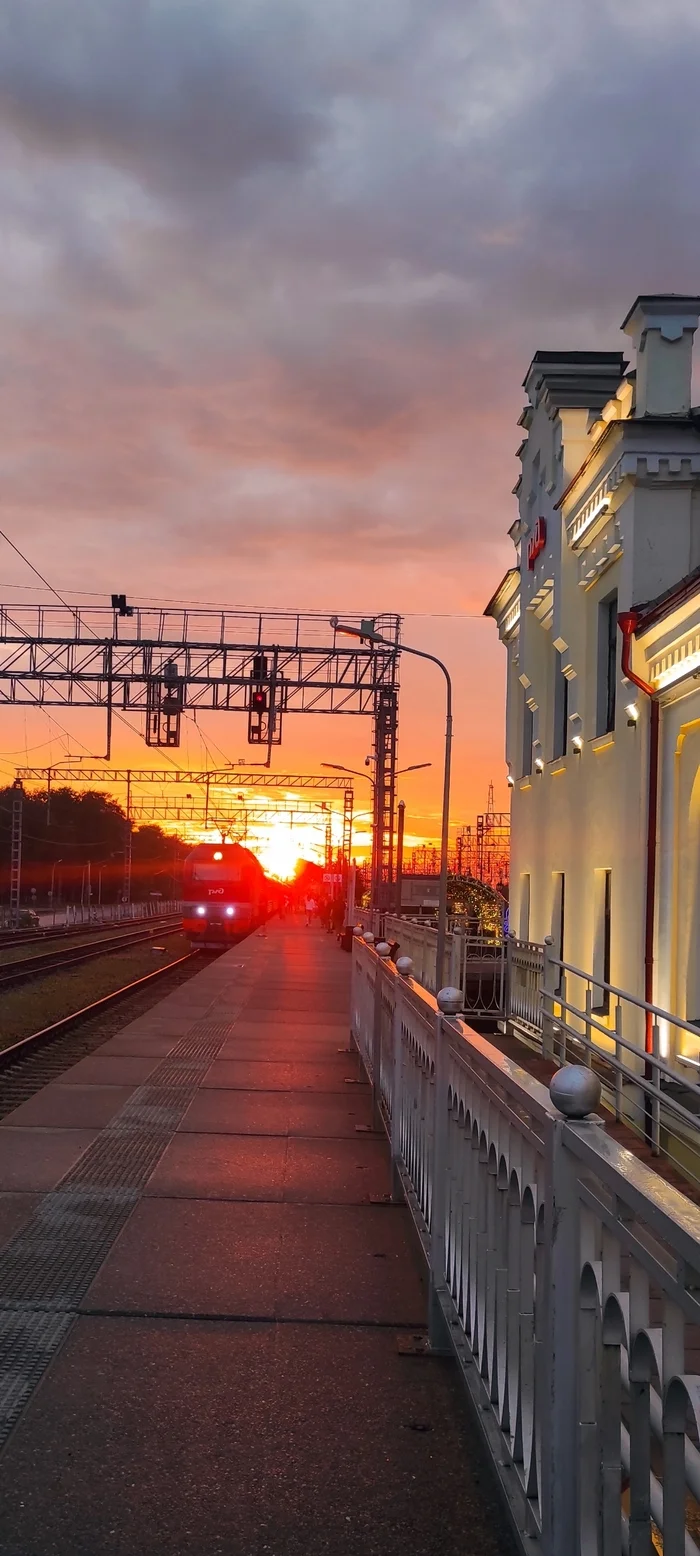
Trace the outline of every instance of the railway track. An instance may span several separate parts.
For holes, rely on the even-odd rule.
[[[108,1018],[111,1008],[123,1002],[139,1001],[139,996],[148,996],[150,985],[170,978],[176,986],[195,971],[194,963],[202,960],[202,951],[196,950],[127,984],[0,1051],[0,1117],[4,1117],[67,1070],[80,1059],[101,1046],[111,1034],[98,1019],[103,1016]],[[88,1023],[94,1028],[88,1035],[82,1030]],[[134,1019],[134,1012],[129,1012],[129,1019]]]
[[[18,985],[31,979],[68,968],[146,942],[160,936],[167,936],[179,932],[179,922],[170,921],[157,924],[150,923],[149,928],[109,936],[97,941],[26,957],[0,965],[0,991]]]

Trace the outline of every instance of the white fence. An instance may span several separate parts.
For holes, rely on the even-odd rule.
[[[143,902],[92,905],[70,904],[38,912],[41,928],[60,927],[80,927],[91,923],[102,924],[128,922],[150,918],[157,918],[180,914],[182,910],[182,902],[164,899],[150,899]],[[0,907],[0,929],[12,928],[12,919],[9,907]]]
[[[445,982],[461,990],[463,998],[462,1008],[472,1016],[501,1016],[505,1010],[506,941],[479,934],[468,934],[461,926],[460,918],[456,916],[450,920],[446,937]],[[432,993],[436,994],[437,930],[433,924],[402,916],[372,914],[370,910],[365,910],[359,920],[363,929],[371,929],[376,938],[381,934],[389,942],[398,942],[401,955],[410,956],[413,962],[413,973],[417,981]]]
[[[390,1132],[395,1192],[404,1195],[419,1231],[430,1274],[429,1331],[434,1343],[453,1349],[473,1402],[524,1551],[550,1556],[641,1556],[696,1556],[700,1549],[700,1376],[700,1210],[612,1140],[596,1118],[568,1119],[559,1113],[546,1089],[457,1018],[441,1015],[435,999],[356,936],[353,943],[352,1032],[373,1086],[375,1108]]]

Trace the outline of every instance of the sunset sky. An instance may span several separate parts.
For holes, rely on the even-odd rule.
[[[448,659],[456,684],[454,822],[484,809],[489,778],[506,804],[503,734],[504,655],[482,609],[510,560],[521,380],[536,348],[620,348],[619,324],[638,291],[699,289],[700,277],[698,86],[700,63],[700,7],[692,0],[387,0],[372,6],[341,0],[0,0],[1,525],[59,590],[106,604],[113,589],[136,599],[405,615],[404,638]],[[441,679],[431,668],[403,663],[400,764],[432,760],[433,768],[404,781],[411,835],[433,837],[438,831],[443,704]],[[288,718],[279,766],[313,770],[322,759],[360,766],[371,744],[366,721]],[[42,712],[15,710],[0,715],[1,770],[58,759],[66,743]],[[0,541],[1,599],[49,599],[21,561]],[[247,754],[243,718],[203,717],[214,760]],[[77,740],[101,750],[100,720],[58,714]],[[151,765],[150,754],[121,727],[115,756]],[[207,762],[200,734],[189,724],[181,764]]]

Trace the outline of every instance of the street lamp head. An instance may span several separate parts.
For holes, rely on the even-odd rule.
[[[330,620],[330,624],[336,632],[374,644],[392,647],[383,636],[375,631],[373,618],[362,619],[360,627],[340,622],[339,618],[334,616]]]

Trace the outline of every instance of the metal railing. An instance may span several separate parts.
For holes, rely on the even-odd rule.
[[[506,943],[504,939],[465,932],[463,916],[450,917],[446,941],[446,965],[448,982],[462,992],[462,1009],[474,1017],[498,1017],[504,1015],[506,984]],[[418,982],[432,993],[436,993],[437,931],[434,924],[405,916],[371,914],[371,910],[365,910],[358,920],[364,930],[371,930],[376,940],[380,935],[390,943],[398,942],[400,955],[410,956],[413,963],[413,975]]]
[[[700,1551],[700,1378],[694,1373],[700,1330],[700,1210],[609,1137],[596,1117],[564,1118],[544,1087],[457,1018],[443,1015],[433,997],[356,936],[353,943],[352,1032],[372,1084],[377,1121],[383,1120],[391,1139],[394,1197],[405,1196],[420,1237],[430,1275],[429,1332],[433,1345],[453,1351],[472,1400],[523,1551],[552,1556],[644,1556],[662,1548],[665,1556],[697,1556]],[[595,1078],[578,1068],[554,1079],[581,1081],[596,1093]]]
[[[558,1065],[574,1061],[594,1068],[602,1084],[605,1104],[620,1122],[624,1122],[644,1138],[654,1155],[666,1157],[700,1186],[700,1091],[692,1082],[700,1066],[697,1056],[700,1043],[698,1027],[558,958],[549,939],[542,945],[513,940],[510,944],[506,1028],[534,1042],[545,1058]],[[680,1051],[690,1035],[696,1053],[692,1056]],[[651,1052],[644,1052],[647,1029],[651,1037]]]
[[[80,926],[92,923],[107,924],[162,917],[182,912],[182,902],[160,899],[141,902],[91,905],[69,904],[53,910],[38,910],[42,927],[52,927],[62,923],[67,927]],[[0,929],[12,928],[11,909],[0,906]]]

